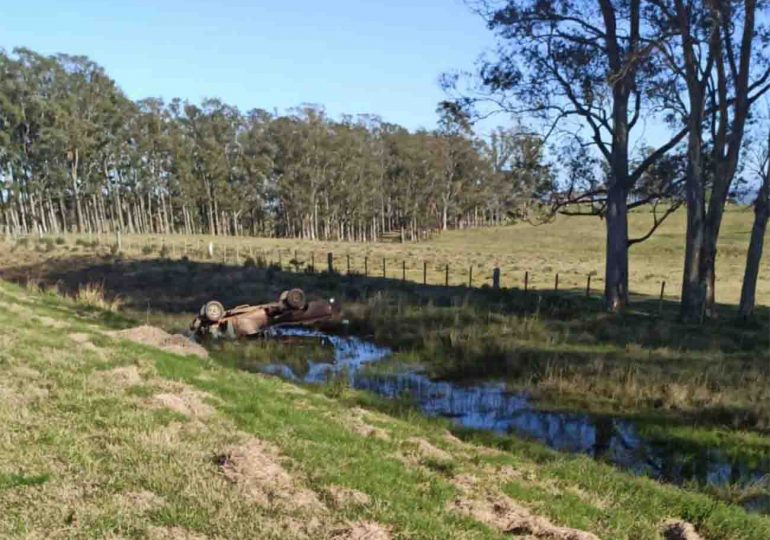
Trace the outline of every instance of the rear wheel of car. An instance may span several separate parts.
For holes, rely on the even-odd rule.
[[[303,309],[306,304],[306,300],[305,293],[301,289],[295,288],[282,293],[281,298],[282,302],[287,306],[292,309]]]
[[[224,306],[220,302],[216,301],[210,301],[205,304],[203,311],[204,311],[205,318],[212,322],[218,322],[223,316],[225,312]]]

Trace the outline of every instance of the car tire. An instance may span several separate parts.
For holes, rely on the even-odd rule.
[[[284,291],[281,296],[281,300],[288,308],[296,310],[302,309],[307,305],[305,294],[302,289],[297,288],[286,291]]]
[[[210,301],[205,304],[203,309],[203,313],[207,320],[215,323],[219,321],[224,315],[225,311],[224,307],[221,302],[215,301]]]

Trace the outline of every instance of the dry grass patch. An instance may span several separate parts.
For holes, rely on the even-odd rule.
[[[118,367],[110,370],[97,372],[92,375],[92,379],[99,384],[105,384],[110,387],[121,388],[126,388],[138,385],[142,383],[142,378],[137,367],[133,366]]]
[[[148,532],[148,536],[149,540],[209,540],[210,537],[197,533],[181,527],[151,527]]]
[[[451,510],[470,517],[490,527],[506,534],[519,535],[528,535],[536,539],[559,540],[598,540],[598,537],[591,533],[565,527],[558,527],[545,518],[534,514],[504,495],[498,495],[476,498],[459,497],[448,506]]]
[[[154,347],[171,353],[183,355],[193,355],[202,358],[208,358],[208,352],[203,346],[180,334],[171,335],[159,328],[146,325],[119,331],[111,333],[112,336],[128,340],[137,343]]]
[[[348,429],[354,433],[363,437],[370,437],[385,441],[390,440],[390,434],[384,429],[371,425],[366,421],[367,411],[358,407],[348,409],[347,414],[336,418]]]
[[[229,449],[217,457],[216,461],[225,477],[239,487],[245,495],[259,505],[268,508],[293,509],[317,513],[326,509],[313,491],[305,488],[283,468],[277,449],[261,440],[253,438],[246,443]]]
[[[435,446],[422,437],[410,437],[405,442],[408,451],[411,455],[415,455],[420,460],[429,460],[441,462],[449,462],[453,461],[453,456],[448,452]]]
[[[334,531],[331,537],[334,540],[390,540],[391,536],[387,529],[381,525],[373,522],[357,522],[349,525],[344,528]]]
[[[165,503],[163,498],[150,491],[144,490],[123,493],[118,495],[118,506],[127,512],[143,514],[162,507]]]
[[[325,493],[331,505],[335,508],[343,508],[355,506],[366,506],[370,504],[371,500],[367,494],[357,490],[340,486],[332,485],[325,488]]]
[[[211,416],[215,413],[215,409],[210,405],[203,401],[207,394],[187,388],[183,388],[179,393],[159,393],[154,395],[151,399],[151,404],[158,407],[164,407],[189,418],[200,419],[204,419]]]

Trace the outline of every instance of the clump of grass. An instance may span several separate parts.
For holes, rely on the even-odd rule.
[[[79,238],[75,241],[75,246],[81,246],[87,248],[96,248],[98,245],[98,241],[96,240],[89,241],[85,239]]]
[[[144,245],[141,250],[142,254],[144,255],[148,255],[152,254],[155,250],[155,246],[153,245]]]
[[[122,301],[118,297],[108,298],[106,294],[104,285],[100,283],[86,283],[78,288],[73,298],[76,303],[100,309],[106,311],[114,313],[118,311],[122,305]]]
[[[66,244],[66,240],[64,237],[58,236],[54,241],[55,244],[59,246],[62,246]]]

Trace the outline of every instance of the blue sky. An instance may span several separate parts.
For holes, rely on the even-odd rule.
[[[372,113],[412,129],[435,126],[435,106],[443,96],[437,77],[446,70],[471,68],[477,56],[493,44],[493,36],[461,0],[313,1],[180,0],[128,1],[45,0],[22,2],[4,0],[0,22],[0,46],[8,50],[21,45],[45,54],[60,52],[86,55],[102,65],[132,99],[155,96],[168,99],[176,96],[196,101],[204,97],[218,97],[243,109],[256,107],[280,111],[305,102],[324,104],[331,115]]]

